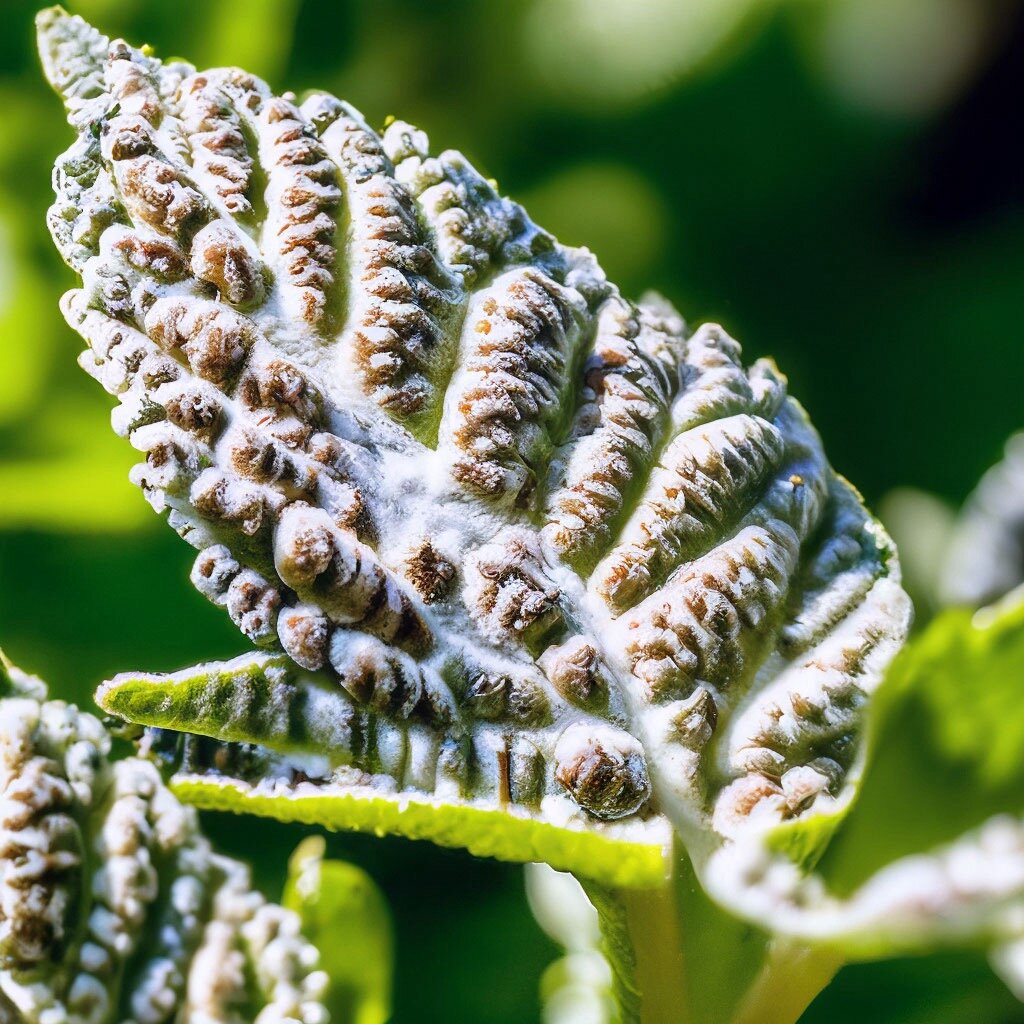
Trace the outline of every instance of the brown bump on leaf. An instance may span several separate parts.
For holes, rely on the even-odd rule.
[[[165,240],[145,237],[133,232],[126,232],[113,244],[113,248],[130,268],[140,272],[150,274],[162,281],[173,282],[183,280],[189,274],[189,264],[184,252],[175,244]]]
[[[240,566],[227,546],[218,544],[203,549],[196,558],[190,576],[193,585],[211,601],[218,602],[223,599],[230,584],[240,571]]]
[[[492,541],[473,552],[466,560],[466,582],[463,592],[464,603],[485,633],[493,639],[524,638],[530,639],[547,631],[561,621],[562,614],[559,606],[560,590],[548,576],[534,535],[518,528],[510,527],[498,534]]]
[[[555,746],[555,778],[581,807],[594,817],[607,820],[623,818],[639,811],[650,797],[651,789],[643,750],[638,740],[624,731],[602,723],[577,722],[563,731]]]
[[[233,622],[255,645],[265,644],[275,639],[277,610],[281,602],[280,593],[257,573],[250,570],[242,570],[228,586],[225,602],[227,610]]]
[[[278,636],[285,651],[298,665],[311,671],[319,670],[325,664],[330,636],[330,623],[320,610],[311,605],[300,605],[280,611],[277,622]]]
[[[279,481],[289,470],[289,461],[281,446],[255,429],[247,428],[233,434],[229,446],[229,457],[232,469],[241,477],[261,483],[271,483]]]
[[[262,302],[264,291],[261,267],[238,234],[226,224],[214,221],[198,232],[193,240],[192,247],[191,270],[197,278],[215,286],[223,299],[235,306],[248,306]]]
[[[331,566],[336,551],[333,534],[329,523],[324,521],[322,513],[307,506],[297,504],[286,509],[278,525],[275,537],[275,565],[282,580],[290,586],[297,588],[308,587]]]
[[[599,655],[597,649],[585,636],[573,636],[562,645],[549,647],[537,661],[555,689],[564,699],[576,704],[585,705],[589,703],[602,683],[599,670]]]
[[[122,115],[105,124],[103,143],[105,153],[112,164],[113,172],[125,206],[135,219],[172,238],[179,239],[211,214],[209,204],[174,165],[161,154],[152,138],[150,126],[141,119]]]
[[[404,571],[406,578],[410,581],[425,603],[430,604],[443,598],[449,591],[456,574],[456,566],[437,550],[433,543],[428,539],[424,539],[414,549],[404,561]]]
[[[222,413],[221,405],[216,397],[204,390],[191,386],[186,386],[164,401],[164,406],[168,419],[175,425],[188,432],[208,436],[213,433]]]
[[[262,526],[267,509],[262,492],[257,488],[232,479],[222,472],[211,467],[197,477],[190,490],[190,499],[197,512],[206,519],[236,524],[248,537],[256,534]]]
[[[168,298],[157,300],[146,316],[146,330],[150,337],[166,351],[182,350],[194,373],[215,384],[223,384],[236,373],[256,337],[255,325],[248,319],[215,302]]]

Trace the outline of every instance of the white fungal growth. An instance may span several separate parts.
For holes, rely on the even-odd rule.
[[[638,740],[627,733],[604,724],[576,723],[563,730],[555,746],[556,778],[578,802],[598,818],[611,819],[625,817],[638,811],[650,795],[650,784],[643,749]]]
[[[847,797],[857,759],[860,712],[906,633],[909,613],[891,543],[826,460],[819,438],[769,361],[744,368],[739,344],[716,324],[690,329],[664,299],[632,303],[607,281],[591,252],[560,245],[455,152],[432,155],[425,134],[397,120],[379,136],[349,104],[320,93],[298,105],[242,71],[167,66],[72,19],[49,13],[40,24],[47,71],[81,137],[58,161],[50,226],[59,250],[84,281],[62,307],[89,347],[81,363],[119,402],[114,424],[146,458],[131,477],[198,554],[192,580],[257,645],[278,652],[189,675],[113,681],[100,695],[111,710],[140,714],[126,695],[135,686],[164,687],[168,703],[147,724],[208,736],[215,748],[180,739],[181,771],[295,799],[308,786],[335,795],[447,802],[601,832],[595,818],[644,828],[666,813],[679,830],[695,826],[724,840],[760,823],[809,816]]]
[[[173,1024],[184,1012],[187,1018],[241,1024],[239,1006],[253,1005],[261,1022],[325,1024],[328,1015],[322,1001],[328,980],[317,969],[318,951],[302,938],[295,915],[267,902],[252,889],[245,866],[214,854],[198,830],[195,810],[181,804],[164,785],[154,764],[134,757],[111,761],[109,737],[97,719],[64,702],[47,700],[43,684],[4,664],[0,706],[0,1011],[9,1004],[26,1024],[99,1024],[112,1019],[148,1024]]]

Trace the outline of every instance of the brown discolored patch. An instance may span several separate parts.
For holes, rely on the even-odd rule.
[[[581,807],[597,819],[615,820],[635,813],[650,799],[651,787],[643,752],[638,741],[627,733],[609,726],[578,723],[567,728],[560,736],[555,749],[555,778]]]
[[[445,597],[450,590],[456,575],[456,566],[441,554],[429,539],[424,539],[406,559],[403,566],[405,576],[410,581],[425,603],[431,604]]]
[[[222,298],[234,306],[249,306],[261,302],[264,295],[264,286],[261,265],[244,243],[242,237],[226,224],[214,221],[196,234],[192,246],[191,269],[196,278],[216,287]]]
[[[537,661],[556,690],[564,699],[579,705],[588,705],[605,685],[601,678],[599,668],[600,658],[596,647],[583,636],[575,636],[560,646],[550,647]]]

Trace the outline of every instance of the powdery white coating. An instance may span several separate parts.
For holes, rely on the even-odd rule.
[[[217,74],[207,75],[194,74],[188,76],[179,87],[180,109],[185,131],[188,137],[194,168],[199,179],[208,181],[228,212],[243,218],[252,214],[252,206],[247,196],[254,165],[246,143],[243,119],[233,107]]]
[[[807,940],[841,943],[846,952],[870,956],[876,950],[911,953],[933,948],[936,942],[962,943],[1005,940],[1019,935],[1021,924],[1021,899],[1024,894],[1024,822],[1010,815],[998,815],[950,843],[929,852],[902,857],[882,868],[845,899],[831,895],[819,874],[806,875],[789,860],[756,843],[734,843],[723,848],[710,861],[704,879],[713,897],[743,916],[771,924],[773,931]]]
[[[586,301],[576,289],[563,287],[541,271],[531,268],[508,271],[470,301],[461,347],[462,364],[453,378],[441,427],[440,446],[454,449],[453,477],[472,491],[495,498],[518,501],[535,483],[556,435],[568,390],[569,372],[575,362],[588,316]]]
[[[112,1019],[132,1024],[167,1024],[182,1019],[246,1023],[236,1009],[243,1000],[259,1008],[258,1022],[325,1024],[328,1015],[321,1001],[327,981],[317,967],[318,952],[300,936],[297,918],[252,890],[246,867],[214,854],[198,830],[195,810],[182,805],[165,787],[154,764],[134,757],[110,761],[110,739],[97,719],[64,702],[47,700],[43,684],[4,664],[5,689],[0,698],[0,1012],[10,1005],[24,1024],[105,1024]],[[186,991],[221,992],[225,1001],[194,1006],[196,1016],[181,1016]],[[203,956],[216,936],[232,952],[229,958]],[[258,978],[257,992],[250,991],[249,974]]]
[[[395,178],[416,200],[424,218],[434,232],[438,254],[445,265],[461,277],[465,286],[471,287],[497,267],[550,257],[556,260],[554,239],[532,222],[522,207],[498,195],[495,184],[483,178],[460,153],[449,149],[438,156],[430,156],[428,135],[403,121],[395,120],[384,130],[381,140],[385,153],[395,166]]]
[[[65,315],[91,346],[81,362],[121,403],[114,424],[147,458],[131,477],[199,553],[192,579],[256,645],[282,649],[303,671],[258,691],[265,709],[239,681],[262,661],[109,684],[100,698],[113,704],[137,685],[168,687],[172,710],[146,724],[182,729],[174,700],[197,716],[225,701],[222,726],[204,718],[202,730],[224,743],[217,755],[245,785],[382,792],[519,810],[551,822],[615,816],[644,822],[665,811],[677,829],[718,837],[811,813],[846,797],[857,761],[859,712],[906,633],[909,614],[891,544],[826,461],[819,439],[770,362],[743,368],[739,344],[715,324],[690,332],[664,300],[627,301],[586,251],[562,246],[453,151],[433,157],[425,134],[396,120],[379,137],[350,105],[320,93],[299,104],[240,71],[166,66],[118,42],[104,59],[91,28],[50,15],[41,24],[51,77],[82,137],[58,163],[51,226],[58,249],[84,280],[64,301]],[[210,754],[184,738],[178,751],[184,771],[210,772]],[[85,110],[67,85],[101,76]],[[617,748],[576,742],[610,728],[624,738]]]
[[[779,430],[763,419],[743,414],[689,430],[676,436],[663,453],[634,514],[615,548],[596,570],[597,589],[615,610],[624,610],[661,585],[672,569],[682,561],[690,561],[716,542],[731,517],[741,516],[754,495],[762,493],[766,478],[779,464],[785,450],[785,441]]]
[[[443,377],[454,353],[448,338],[450,322],[459,316],[461,299],[459,283],[432,252],[429,236],[421,222],[413,196],[394,179],[394,170],[380,140],[354,109],[330,96],[315,94],[303,106],[303,112],[315,124],[328,154],[339,168],[351,219],[349,244],[348,323],[341,336],[351,340],[351,351],[335,368],[340,377],[353,362],[365,388],[385,408],[404,415],[431,415],[439,397],[434,378]]]
[[[328,158],[314,130],[298,109],[285,99],[271,97],[264,102],[254,120],[260,141],[260,159],[267,172],[267,197],[268,220],[264,228],[265,243],[276,267],[285,313],[318,328],[328,311],[329,294],[335,282],[334,265],[336,259],[334,213],[341,200],[336,166]]]
[[[644,475],[665,434],[670,403],[679,388],[685,348],[685,329],[681,318],[670,307],[662,309],[657,302],[642,304],[637,310],[617,296],[610,297],[598,311],[593,350],[583,367],[585,390],[572,427],[564,466],[556,456],[552,466],[557,481],[547,501],[546,513],[551,520],[544,530],[545,539],[565,558],[585,565],[595,551],[607,546],[636,481]]]

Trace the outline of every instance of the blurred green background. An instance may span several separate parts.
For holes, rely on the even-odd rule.
[[[266,0],[206,0],[202,3],[91,0],[66,5],[114,34],[205,66],[238,62],[281,88],[325,87],[351,100],[376,125],[392,113],[425,127],[437,148],[458,147],[565,242],[590,245],[628,295],[656,287],[693,322],[716,318],[744,343],[747,356],[774,355],[820,430],[834,464],[876,503],[896,485],[916,485],[957,505],[1024,419],[1024,351],[1019,328],[1024,290],[1024,18],[1014,0],[452,0],[445,2]],[[71,136],[37,69],[31,26],[35,4],[3,0],[0,45],[0,640],[15,661],[48,677],[56,693],[86,702],[99,679],[128,667],[159,670],[240,652],[243,640],[186,582],[191,552],[160,523],[125,478],[134,454],[108,430],[109,398],[74,365],[80,342],[63,323],[55,303],[74,278],[58,261],[45,229],[51,162]],[[338,835],[329,848],[369,869],[392,902],[398,939],[396,1020],[519,1022],[539,1019],[539,973],[557,952],[528,915],[519,869],[403,841]],[[942,1024],[1024,1021],[1024,1011],[990,975],[981,956],[957,955],[847,969],[805,1016],[807,1022],[861,1021]],[[212,834],[231,852],[253,861],[260,884],[274,893],[299,828],[209,815]]]

